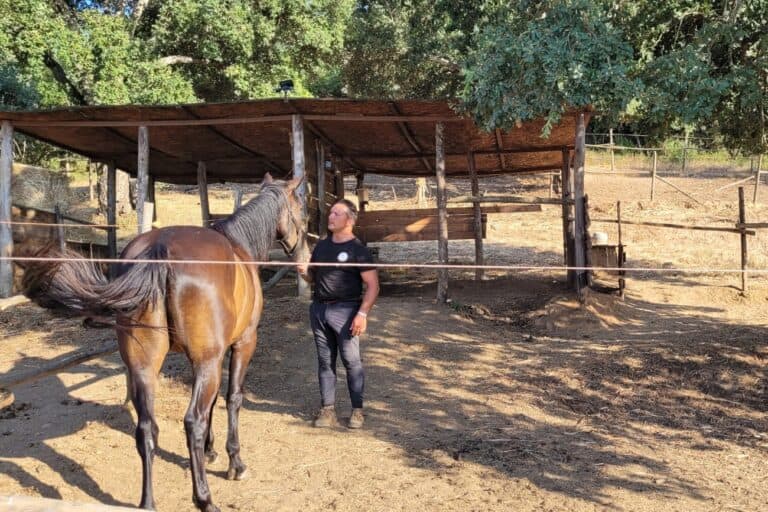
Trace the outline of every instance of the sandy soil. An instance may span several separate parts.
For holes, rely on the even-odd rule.
[[[214,500],[224,510],[681,510],[768,510],[766,331],[767,277],[751,276],[747,296],[740,295],[738,274],[640,273],[629,275],[626,299],[593,293],[581,307],[565,289],[560,271],[493,272],[488,281],[473,282],[469,273],[452,273],[450,306],[437,306],[432,274],[395,269],[386,273],[382,296],[370,319],[371,331],[363,342],[368,375],[366,428],[361,431],[313,429],[309,423],[318,401],[313,347],[303,304],[290,297],[294,287],[287,282],[268,292],[259,348],[249,371],[241,429],[244,462],[250,467],[250,479],[238,483],[225,480],[225,407],[220,399],[213,416],[220,459],[207,469]],[[15,389],[16,404],[0,412],[0,495],[24,495],[117,505],[136,505],[140,494],[140,466],[133,439],[134,418],[121,404],[125,393],[120,359],[114,354]],[[593,175],[586,178],[594,218],[613,218],[618,199],[625,219],[726,226],[736,222],[736,191],[713,192],[734,178],[700,176],[667,178],[702,200],[700,205],[660,183],[652,205],[648,178]],[[0,373],[18,372],[41,365],[43,361],[114,338],[110,331],[84,330],[77,319],[60,319],[27,303],[0,312]],[[160,443],[154,478],[158,510],[193,510],[189,469],[182,419],[187,405],[191,375],[183,356],[171,355],[166,362],[157,403]],[[738,235],[626,226],[623,233],[631,266],[727,268],[738,267]],[[561,221],[556,207],[536,213],[491,215],[487,248],[489,263],[559,265],[562,261]],[[382,261],[436,261],[435,243],[381,244]],[[373,181],[374,207],[412,206],[410,184],[398,184],[396,201],[389,180]],[[489,192],[547,194],[544,180],[498,181],[486,185]],[[752,268],[767,268],[766,231],[749,239]],[[470,262],[473,256],[472,242],[451,242],[451,261]],[[768,207],[749,204],[748,221],[767,221]],[[175,193],[175,208],[192,208],[196,195]],[[342,418],[350,412],[341,378],[337,403]],[[170,191],[159,194],[160,216],[167,201]],[[452,194],[465,193],[465,183],[455,182]],[[226,191],[220,191],[220,205],[231,204]],[[604,228],[615,240],[615,225]]]

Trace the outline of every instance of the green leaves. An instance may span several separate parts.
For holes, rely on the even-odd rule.
[[[619,31],[612,27],[606,12],[593,2],[578,0],[563,2],[544,2],[538,9],[510,10],[506,17],[485,27],[476,39],[476,46],[467,59],[463,93],[464,107],[488,131],[496,128],[509,129],[517,122],[542,117],[548,119],[542,131],[545,137],[567,108],[592,106],[601,112],[616,113],[623,111],[639,86],[631,72],[633,66],[632,49]]]

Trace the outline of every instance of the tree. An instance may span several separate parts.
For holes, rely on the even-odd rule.
[[[489,0],[466,2],[455,0],[369,0],[360,2],[349,25],[346,65],[341,75],[347,91],[354,96],[456,98],[459,106],[485,128],[506,128],[530,118],[547,117],[544,132],[567,108],[591,105],[597,110],[599,122],[611,125],[620,118],[660,137],[686,130],[717,138],[732,150],[746,153],[765,152],[766,146],[766,100],[768,88],[768,0],[722,0],[716,3],[693,0],[632,1],[582,0],[524,0],[514,3]]]

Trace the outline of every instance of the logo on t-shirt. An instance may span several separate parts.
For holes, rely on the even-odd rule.
[[[342,263],[347,262],[349,258],[349,253],[345,251],[341,251],[337,256],[337,261],[341,262]]]

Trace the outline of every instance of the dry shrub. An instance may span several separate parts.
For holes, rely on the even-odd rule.
[[[13,169],[11,190],[12,202],[16,204],[52,211],[58,204],[63,211],[69,206],[71,199],[68,177],[62,173],[38,167],[21,164],[14,164]]]

